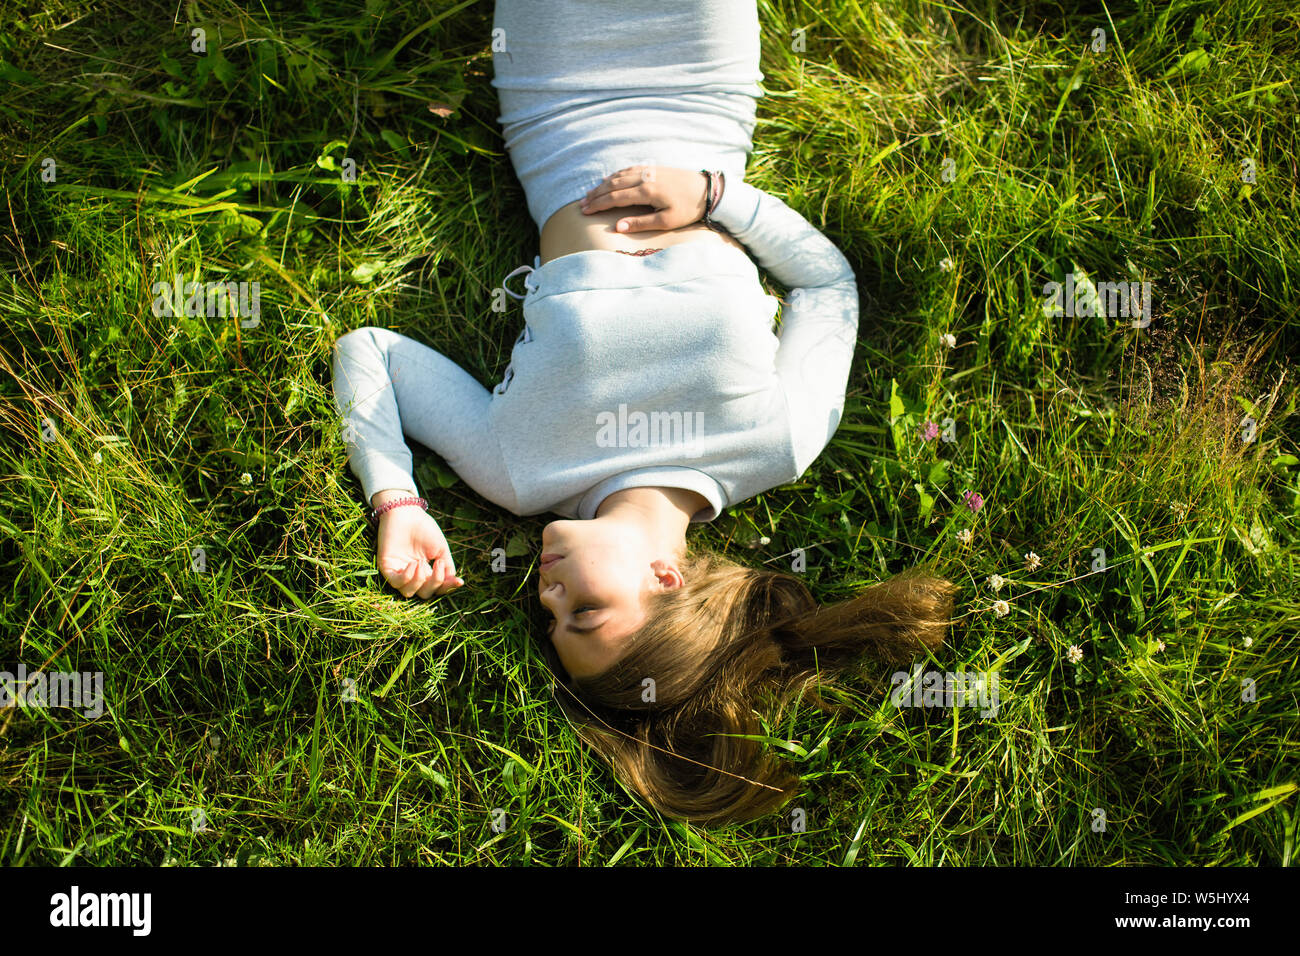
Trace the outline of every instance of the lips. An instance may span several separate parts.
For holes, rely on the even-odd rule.
[[[541,571],[546,571],[564,556],[548,553],[541,556],[539,567]]]

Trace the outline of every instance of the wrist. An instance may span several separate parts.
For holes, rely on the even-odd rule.
[[[373,500],[379,502],[367,512],[367,518],[372,527],[379,528],[383,526],[388,518],[396,511],[409,507],[418,507],[427,512],[428,504],[426,500],[416,495],[403,491],[387,491],[374,494]]]
[[[719,229],[713,217],[721,200],[725,186],[724,172],[717,170],[708,170],[702,169],[700,171],[705,180],[704,195],[704,211],[701,218],[705,225],[712,229]]]
[[[728,184],[723,197],[715,206],[711,214],[712,221],[719,228],[725,230],[727,234],[736,237],[752,228],[759,214],[760,208],[760,201],[765,194],[738,177],[735,182]]]
[[[370,504],[372,508],[376,508],[393,500],[404,497],[418,497],[417,491],[409,489],[388,489],[375,492],[370,499]]]

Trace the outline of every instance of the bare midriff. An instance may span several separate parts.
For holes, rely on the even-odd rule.
[[[629,233],[618,233],[614,225],[622,218],[653,214],[656,209],[647,205],[628,206],[584,214],[579,200],[562,207],[548,219],[541,233],[540,258],[542,264],[568,254],[599,249],[639,255],[650,255],[669,246],[685,242],[726,242],[743,251],[745,247],[736,240],[699,222],[675,229]]]

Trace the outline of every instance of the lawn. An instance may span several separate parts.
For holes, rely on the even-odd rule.
[[[922,563],[961,587],[950,644],[918,668],[997,676],[998,707],[899,706],[890,666],[830,697],[827,711],[801,700],[767,735],[805,787],[784,810],[746,825],[704,829],[663,818],[632,797],[579,743],[552,696],[536,570],[545,515],[520,519],[479,498],[429,451],[417,448],[417,481],[446,534],[466,587],[427,603],[405,599],[384,584],[333,406],[329,355],[338,336],[366,324],[394,328],[448,354],[489,386],[499,381],[522,323],[521,306],[495,292],[505,274],[537,254],[537,236],[495,124],[490,2],[131,3],[129,14],[89,0],[0,1],[0,258],[0,671],[102,674],[102,714],[38,704],[0,710],[0,862],[10,865],[506,864],[583,865],[961,864],[1274,866],[1294,863],[1300,800],[1297,635],[1300,630],[1300,465],[1296,411],[1300,13],[1286,0],[1106,3],[761,2],[764,87],[748,180],[796,208],[845,251],[858,276],[863,311],[843,425],[807,474],[691,529],[690,540],[742,562],[796,572],[826,602]],[[174,282],[257,284],[258,315],[165,314]]]

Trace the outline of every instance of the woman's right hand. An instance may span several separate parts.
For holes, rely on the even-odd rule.
[[[618,232],[631,232],[669,230],[690,225],[702,220],[705,209],[705,193],[706,181],[699,171],[649,165],[629,167],[610,175],[584,197],[580,210],[588,214],[606,209],[640,205],[652,206],[657,211],[648,215],[626,217],[618,221]]]
[[[465,584],[457,575],[446,540],[436,521],[420,507],[405,506],[395,508],[381,515],[379,519],[377,561],[382,574],[391,585],[406,597],[416,595],[423,599],[446,593]]]

